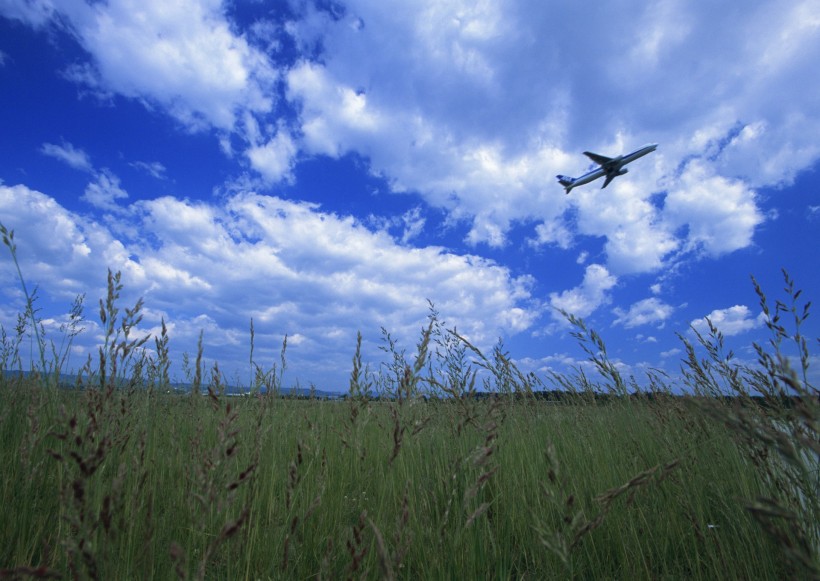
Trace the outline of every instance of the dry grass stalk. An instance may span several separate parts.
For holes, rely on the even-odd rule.
[[[392,539],[394,548],[391,553],[388,547],[384,537],[374,522],[369,517],[367,521],[373,531],[376,544],[376,548],[382,579],[394,579],[396,573],[402,569],[403,561],[409,550],[412,538],[408,525],[410,517],[409,506],[409,496],[410,482],[408,481],[405,486],[400,512],[397,519],[395,531]]]
[[[357,573],[360,578],[367,577],[367,572],[361,569],[362,562],[368,551],[368,547],[364,542],[363,533],[367,519],[367,511],[363,510],[360,514],[357,522],[351,529],[352,538],[347,540],[346,545],[350,559],[350,563],[347,571],[348,575],[347,579],[352,580]]]
[[[376,547],[382,578],[389,581],[393,581],[394,577],[392,562],[383,537],[378,527],[374,524],[372,520],[368,518],[367,521],[373,531],[376,542]]]
[[[545,495],[562,514],[559,529],[552,530],[544,524],[537,525],[535,529],[538,533],[542,544],[560,559],[565,566],[572,570],[572,553],[580,544],[584,537],[602,525],[616,500],[625,494],[629,493],[627,505],[632,503],[636,491],[652,482],[661,483],[680,463],[678,459],[663,465],[659,465],[641,472],[622,485],[608,490],[594,498],[601,506],[601,512],[589,519],[582,508],[576,508],[577,502],[575,494],[571,490],[568,481],[562,474],[554,445],[549,443],[546,453],[549,468],[548,473],[549,486],[542,484],[542,489]]]

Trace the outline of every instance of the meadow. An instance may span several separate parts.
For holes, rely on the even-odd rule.
[[[519,579],[618,578],[757,579],[820,578],[818,392],[809,382],[809,341],[800,332],[810,308],[785,272],[784,298],[771,304],[757,287],[772,341],[755,347],[759,359],[753,367],[735,362],[716,327],[692,342],[681,336],[686,356],[675,379],[653,371],[642,381],[621,376],[600,336],[575,317],[566,315],[595,375],[579,367],[573,375],[523,374],[500,345],[486,355],[453,330],[445,329],[434,310],[410,353],[385,333],[385,362],[374,369],[362,363],[361,340],[351,348],[350,390],[344,400],[287,397],[281,373],[286,363],[286,342],[279,363],[266,370],[249,357],[254,379],[243,397],[229,397],[218,365],[203,370],[201,348],[190,360],[190,392],[182,394],[170,389],[167,333],[150,338],[137,334],[143,304],[120,308],[120,275],[110,272],[108,295],[100,301],[100,318],[107,335],[98,357],[82,366],[71,389],[59,385],[66,354],[83,318],[79,300],[60,340],[46,338],[18,265],[27,303],[14,336],[3,330],[0,387],[0,578],[105,579]],[[20,346],[30,337],[36,346],[34,360],[24,363]],[[17,266],[13,234],[2,228],[4,242]]]

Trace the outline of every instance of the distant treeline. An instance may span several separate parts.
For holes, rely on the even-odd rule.
[[[530,392],[517,391],[510,393],[475,391],[461,396],[478,401],[492,400],[537,401],[550,404],[571,405],[580,403],[604,405],[623,399],[619,394],[596,391],[539,390]],[[722,400],[726,403],[735,403],[741,405],[757,405],[764,408],[792,408],[801,400],[800,396],[783,394],[776,396],[751,395],[743,397],[737,395],[705,396],[657,391],[637,391],[628,395],[630,399],[650,401],[678,400],[686,398],[699,399]],[[280,389],[274,396],[281,399],[300,400],[345,401],[351,398],[351,394],[299,387]],[[84,380],[74,375],[62,374],[56,385],[60,389],[71,390],[97,387],[97,382]],[[237,396],[249,396],[255,393],[266,395],[265,389],[258,390],[246,387],[223,386],[218,395]],[[168,393],[179,395],[191,394],[194,388],[192,383],[172,382],[165,388]],[[4,370],[0,376],[10,380],[19,379],[30,379],[40,374],[25,371],[13,370]],[[416,397],[426,402],[443,402],[454,401],[453,396],[424,393]],[[393,394],[372,393],[365,398],[371,402],[394,401],[398,398]],[[149,384],[136,385],[132,382],[117,382],[117,387],[125,389],[149,389]],[[200,389],[203,395],[208,394],[207,389]]]
[[[479,401],[486,400],[505,400],[522,401],[533,400],[546,403],[568,405],[581,403],[603,405],[622,400],[623,396],[612,393],[589,391],[538,390],[527,393],[521,392],[509,393],[485,392],[473,392],[462,397]],[[661,401],[667,400],[698,399],[721,400],[727,403],[736,403],[742,405],[758,405],[764,408],[776,407],[785,408],[792,408],[802,399],[798,396],[791,396],[784,394],[775,398],[768,396],[757,395],[742,397],[735,395],[727,395],[719,397],[709,396],[694,396],[690,394],[676,394],[665,392],[643,392],[629,393],[629,400]],[[418,397],[423,400],[430,402],[443,402],[454,401],[453,397],[425,394]],[[392,395],[374,395],[366,399],[370,401],[393,401],[397,398]],[[346,393],[334,397],[334,399],[347,400],[350,396]],[[280,397],[290,397],[286,394],[282,393]]]

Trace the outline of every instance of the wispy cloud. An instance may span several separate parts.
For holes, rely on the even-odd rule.
[[[130,164],[133,167],[140,170],[157,179],[162,180],[166,179],[166,167],[161,163],[157,161],[151,162],[137,161]]]
[[[94,167],[89,156],[84,150],[64,141],[61,145],[49,143],[44,143],[40,150],[44,154],[59,160],[76,169],[92,174],[93,178],[86,188],[81,198],[97,209],[117,213],[124,213],[124,208],[117,204],[118,200],[128,199],[128,193],[120,186],[120,180],[114,173],[107,169],[97,171]],[[130,164],[150,173],[164,171],[164,167],[160,164],[151,165],[140,162]]]
[[[117,213],[121,213],[126,212],[124,208],[116,203],[119,200],[124,200],[128,198],[127,192],[121,188],[119,178],[108,170],[104,170],[95,176],[95,180],[88,184],[82,197],[82,199],[88,202],[93,206],[101,210]]]
[[[43,143],[40,151],[44,154],[59,160],[76,169],[88,172],[93,172],[93,166],[88,155],[84,150],[64,141],[61,145],[49,143]]]
[[[404,213],[401,217],[401,221],[403,225],[403,231],[401,237],[402,244],[407,244],[422,233],[426,224],[426,220],[422,213],[421,207],[417,206]]]
[[[426,220],[423,210],[420,206],[416,206],[400,215],[388,217],[370,215],[366,221],[377,229],[390,233],[398,232],[395,236],[401,243],[406,245],[419,236],[423,231],[426,224]]]
[[[24,22],[36,27],[41,27],[50,21],[55,10],[53,3],[48,1],[35,1],[30,2],[26,1],[18,2],[20,1],[4,2],[0,8],[4,16]]]

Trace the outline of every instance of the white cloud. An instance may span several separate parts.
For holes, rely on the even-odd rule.
[[[93,166],[87,153],[83,150],[72,145],[71,143],[63,142],[62,145],[58,145],[50,143],[43,143],[40,151],[44,154],[59,160],[76,169],[88,172],[93,172]]]
[[[501,5],[425,2],[401,9],[373,0],[350,0],[341,19],[312,11],[288,29],[304,47],[324,46],[321,62],[302,63],[288,75],[289,96],[301,104],[306,148],[334,156],[353,150],[372,160],[373,171],[388,178],[396,191],[418,191],[431,203],[472,224],[467,242],[504,246],[510,226],[518,220],[536,220],[535,243],[570,247],[576,234],[606,237],[607,267],[619,274],[660,270],[694,243],[714,255],[748,246],[758,220],[752,187],[786,182],[820,157],[814,101],[820,100],[820,89],[806,77],[804,63],[820,56],[814,4],[802,1],[783,11],[763,2],[752,3],[742,14],[723,8],[660,1],[644,5],[615,4],[589,15],[576,7],[521,1]],[[553,175],[582,169],[584,148],[615,154],[646,141],[660,141],[660,151],[603,192],[590,185],[565,198]],[[682,160],[699,155],[710,187],[722,194],[730,184],[742,189],[736,208],[741,210],[741,224],[717,233],[714,216],[682,209],[674,199],[694,190],[689,174],[679,181],[676,172]],[[650,198],[668,187],[674,189],[670,218]],[[695,238],[681,239],[676,228],[687,224]],[[786,94],[771,91],[771,86],[800,87]],[[574,219],[564,211],[573,205],[579,211]],[[703,52],[711,55],[708,60],[692,57]]]
[[[762,312],[758,316],[754,317],[748,307],[744,305],[736,305],[730,308],[713,310],[707,317],[695,320],[691,322],[691,326],[700,333],[704,334],[708,333],[708,324],[706,320],[708,318],[717,329],[725,336],[731,336],[740,334],[763,325],[765,321],[765,316]]]
[[[233,155],[229,133],[236,132],[247,146],[242,156],[266,181],[289,180],[300,154],[338,156],[352,151],[371,161],[371,172],[384,178],[395,192],[419,192],[430,205],[446,210],[449,221],[468,224],[467,243],[503,247],[513,224],[534,224],[532,243],[571,248],[577,236],[603,237],[607,270],[618,275],[657,271],[697,250],[712,257],[749,246],[762,219],[754,191],[762,186],[787,184],[820,158],[818,103],[820,87],[806,72],[820,56],[816,0],[798,0],[785,8],[757,0],[737,12],[730,7],[668,1],[644,3],[622,0],[588,14],[579,6],[519,0],[504,3],[424,0],[401,6],[374,0],[348,0],[343,7],[318,9],[318,2],[292,3],[293,19],[287,23],[258,20],[245,33],[220,0],[175,2],[120,0],[91,4],[62,0],[5,2],[3,12],[37,27],[46,21],[65,22],[91,56],[91,63],[77,63],[69,76],[99,90],[136,98],[179,119],[188,129],[215,128],[226,154]],[[584,170],[583,149],[615,155],[650,140],[662,146],[602,192],[593,183],[565,196],[553,175]],[[254,42],[270,51],[281,50],[280,35],[288,33],[299,51],[283,69]],[[275,113],[278,97],[297,110],[297,119]],[[668,192],[664,205],[653,195]]]
[[[123,244],[117,240],[103,227],[93,222],[86,222],[77,215],[66,210],[51,197],[21,185],[11,186],[0,185],[0,214],[6,227],[15,230],[17,250],[24,276],[31,282],[39,286],[42,294],[47,293],[71,300],[78,293],[88,291],[90,296],[103,296],[106,273],[104,269],[107,265],[114,270],[120,270],[132,276],[139,272],[139,266],[130,260]],[[11,269],[10,261],[4,260],[0,262],[6,284],[4,290],[16,284],[15,275]]]
[[[62,146],[45,142],[39,151],[44,154],[59,160],[76,169],[93,174],[94,180],[88,184],[81,198],[96,208],[110,212],[121,213],[125,210],[115,202],[129,198],[127,192],[121,188],[119,178],[107,169],[96,171],[87,152],[67,142],[63,142]],[[165,169],[161,164],[156,163],[151,165],[140,162],[130,164],[158,175]]]
[[[669,318],[673,312],[675,308],[653,297],[636,302],[630,307],[628,311],[618,308],[613,311],[617,318],[613,323],[629,328],[650,324],[663,324],[665,320]]]
[[[0,14],[10,18],[25,22],[35,27],[40,27],[46,24],[52,18],[54,11],[53,3],[49,0],[4,0],[0,5]]]
[[[354,150],[371,159],[374,171],[387,177],[396,191],[420,190],[431,204],[449,209],[454,220],[468,219],[474,224],[467,241],[502,246],[512,219],[521,212],[550,218],[560,214],[566,202],[544,192],[544,176],[554,174],[564,156],[531,127],[517,134],[514,147],[505,141],[501,123],[510,121],[519,111],[494,111],[480,100],[504,94],[494,77],[491,47],[505,43],[506,34],[516,35],[508,19],[497,6],[429,3],[412,10],[365,3],[353,3],[344,22],[335,26],[324,20],[295,27],[294,33],[308,39],[320,34],[327,49],[326,64],[305,63],[288,74],[289,96],[300,104],[302,128],[309,151],[336,156]],[[546,104],[538,124],[542,129],[554,126],[554,113]],[[479,26],[485,13],[492,13],[494,18]],[[347,26],[353,20],[365,22],[363,27]]]
[[[96,208],[112,212],[120,213],[125,210],[120,206],[116,204],[117,200],[123,200],[128,198],[127,192],[120,187],[120,181],[118,177],[107,170],[97,173],[95,181],[88,184],[81,199],[86,201]]]
[[[535,246],[549,244],[553,244],[562,249],[566,250],[570,248],[573,240],[573,236],[560,217],[556,217],[555,219],[538,224],[535,229],[536,239],[530,242]],[[579,256],[578,264],[582,263],[586,260],[586,256]]]
[[[289,178],[294,162],[294,157],[297,151],[296,145],[291,136],[281,129],[274,137],[262,145],[250,147],[246,152],[252,167],[260,173],[268,182],[274,182]]]
[[[417,206],[401,215],[401,219],[404,229],[401,236],[401,241],[403,244],[407,244],[413,239],[420,235],[422,232],[426,223],[426,220],[422,213],[421,207]]]
[[[820,119],[816,114],[816,103],[820,93],[817,87],[805,73],[820,51],[820,13],[816,0],[801,0],[782,7],[761,3],[744,24],[745,39],[756,39],[742,43],[743,60],[751,74],[743,95],[745,110],[739,119],[744,128],[723,151],[719,161],[722,172],[737,177],[745,177],[754,188],[766,185],[790,185],[799,171],[811,166],[820,157],[820,145],[807,136],[820,130]],[[772,86],[789,87],[788,96],[784,99]]]
[[[660,353],[661,358],[667,359],[665,358],[667,358],[676,356],[682,353],[682,350],[678,348],[672,348],[672,349],[664,351]]]
[[[0,211],[5,225],[15,229],[24,274],[44,292],[60,296],[86,290],[91,297],[101,296],[106,266],[123,271],[123,280],[130,297],[143,295],[150,312],[144,325],[157,325],[161,316],[188,332],[170,334],[173,349],[194,351],[198,327],[206,330],[206,349],[228,369],[247,362],[247,326],[253,316],[260,353],[271,351],[285,333],[301,337],[290,353],[302,379],[344,376],[359,328],[365,334],[369,352],[377,356],[378,329],[383,326],[408,346],[413,344],[428,312],[427,298],[433,301],[446,320],[482,348],[490,347],[499,335],[519,333],[532,325],[539,311],[532,303],[529,277],[513,277],[508,269],[480,257],[454,254],[437,247],[411,248],[400,245],[387,233],[370,231],[354,219],[323,212],[315,205],[244,192],[227,198],[219,205],[183,201],[168,197],[134,202],[120,219],[131,221],[136,235],[119,237],[97,222],[89,222],[65,210],[50,197],[21,186],[0,186]],[[5,293],[14,279],[9,270],[2,289]],[[8,272],[7,260],[0,268]]]
[[[664,216],[673,228],[687,226],[686,245],[688,250],[699,250],[714,257],[749,246],[755,229],[764,219],[756,204],[755,194],[741,182],[714,175],[703,162],[693,161],[687,165],[680,179],[670,190],[666,198]]]
[[[77,64],[68,75],[106,93],[113,92],[159,106],[192,130],[211,128],[233,130],[239,111],[270,112],[273,103],[270,88],[277,75],[264,54],[250,46],[244,37],[233,32],[231,23],[226,20],[221,2],[214,0],[183,0],[170,3],[159,0],[113,0],[109,2],[88,4],[63,0],[14,3],[8,9],[12,15],[36,26],[50,20],[64,25],[90,54],[93,63]]]
[[[366,94],[332,80],[324,67],[310,62],[303,62],[289,71],[287,78],[289,97],[302,104],[301,119],[301,127],[304,134],[304,143],[310,153],[318,153],[337,157],[349,150],[351,142],[357,142],[357,134],[366,134],[376,132],[379,128],[379,114],[369,107]]]
[[[692,33],[693,22],[691,17],[680,2],[668,1],[664,2],[655,2],[648,5],[642,15],[642,22],[632,44],[630,57],[633,62],[644,68],[653,68],[672,54],[683,45]]]
[[[670,230],[662,222],[660,212],[649,200],[650,190],[641,188],[630,182],[613,182],[606,190],[592,189],[573,191],[574,201],[578,208],[578,231],[582,234],[594,236],[604,236],[609,269],[619,274],[656,271],[664,265],[666,259],[679,247],[679,242]],[[647,185],[648,180],[642,179],[638,183]],[[643,168],[651,172],[651,168]]]
[[[609,292],[617,283],[617,277],[611,275],[603,265],[593,264],[586,267],[584,278],[580,286],[558,293],[550,293],[550,305],[556,310],[552,315],[557,321],[564,321],[563,316],[557,311],[561,310],[579,317],[584,318],[590,315],[602,305],[610,301]]]
[[[166,179],[166,174],[167,168],[161,163],[157,161],[151,162],[138,161],[130,164],[131,166],[140,170],[157,179],[162,180]]]
[[[423,231],[426,224],[426,219],[420,206],[416,206],[400,215],[389,218],[374,216],[368,217],[368,222],[373,224],[377,228],[381,229],[387,232],[398,229],[399,231],[397,238],[402,244],[406,245],[419,236]]]

